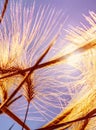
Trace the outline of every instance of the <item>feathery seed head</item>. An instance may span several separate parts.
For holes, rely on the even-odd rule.
[[[56,11],[55,9],[51,9],[48,7],[41,7],[37,10],[35,10],[35,6],[33,2],[33,5],[29,7],[25,6],[23,7],[22,3],[18,2],[18,0],[15,4],[14,0],[10,3],[10,9],[8,9],[0,26],[0,50],[2,51],[0,54],[0,75],[1,77],[5,75],[22,70],[32,66],[37,62],[39,58],[51,43],[53,45],[46,56],[41,62],[45,62],[50,60],[62,47],[63,44],[61,43],[62,39],[61,40],[59,36],[60,34],[60,28],[62,23],[63,15],[61,11]],[[20,92],[26,98],[22,97],[20,101],[19,101],[10,105],[14,108],[13,109],[11,108],[14,112],[21,109],[23,114],[23,109],[25,113],[26,107],[26,103],[31,101],[30,109],[29,114],[30,112],[30,116],[28,115],[29,119],[31,117],[32,119],[37,121],[38,120],[40,121],[41,119],[47,121],[47,122],[59,113],[66,103],[64,104],[67,94],[66,94],[69,90],[64,87],[63,79],[64,77],[66,81],[66,77],[62,71],[62,69],[66,70],[66,64],[65,66],[61,65],[57,65],[56,67],[44,68],[37,70],[30,75],[23,86],[23,89],[17,93],[17,96]],[[27,72],[23,73],[20,71],[20,73],[16,76],[11,77],[7,79],[2,79],[2,84],[4,85],[4,89],[8,91],[8,96],[9,96],[11,92],[9,92],[7,88],[9,85],[13,91],[16,87],[22,80],[27,74]],[[18,106],[18,102],[22,105],[20,106],[19,104]],[[57,41],[59,42],[57,47]],[[66,102],[70,99],[68,98]],[[65,72],[68,76],[67,72]],[[24,103],[25,105],[23,108]],[[1,90],[4,91],[3,89]],[[62,93],[61,91],[62,88]]]

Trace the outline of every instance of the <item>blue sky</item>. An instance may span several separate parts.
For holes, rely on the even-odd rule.
[[[80,22],[85,22],[84,18],[83,18],[82,14],[84,14],[88,15],[89,10],[90,11],[92,11],[96,12],[96,1],[92,0],[36,0],[36,9],[37,7],[37,10],[40,5],[45,6],[50,5],[50,8],[56,8],[56,10],[62,10],[67,18],[68,15],[68,18],[65,24],[65,28],[66,28],[70,25],[69,24],[74,26],[79,25],[80,25]],[[4,115],[3,115],[1,116],[0,117],[0,129],[4,130],[8,130],[9,127],[14,123],[16,123],[13,120],[8,117]],[[24,3],[28,4],[29,7],[31,2],[32,4],[33,0],[32,0],[22,0]],[[14,125],[13,130],[18,130],[22,128],[17,125],[19,124],[15,124],[15,127]],[[35,130],[36,125],[38,125],[37,127],[41,125],[37,123],[34,123],[33,129]],[[13,2],[19,1],[21,0],[12,0],[15,1]],[[11,2],[11,0],[9,0],[9,5]],[[4,0],[0,0],[3,1],[4,3]]]
[[[37,0],[36,3],[36,4],[40,5],[39,4],[45,5],[49,5],[49,4],[53,7],[57,7],[55,8],[59,10],[62,9],[67,17],[68,15],[69,17],[69,18],[67,22],[66,23],[68,26],[68,21],[70,25],[74,24],[73,25],[77,24],[78,25],[81,19],[81,21],[85,21],[84,20],[82,16],[82,14],[84,14],[88,15],[89,10],[96,11],[96,5],[95,7],[96,1],[92,0]],[[28,0],[30,1],[32,0]]]

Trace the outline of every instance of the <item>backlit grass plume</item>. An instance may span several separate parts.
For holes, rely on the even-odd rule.
[[[40,7],[39,9],[35,9],[35,3],[28,8],[25,4],[23,8],[22,2],[16,3],[12,0],[10,3],[10,8],[8,8],[5,16],[0,27],[0,49],[1,47],[0,60],[1,60],[0,65],[1,78],[0,79],[2,87],[1,88],[1,105],[0,107],[2,112],[6,112],[6,107],[8,107],[15,113],[14,116],[11,114],[13,119],[19,123],[22,127],[27,127],[25,123],[29,109],[28,119],[36,121],[43,121],[43,125],[44,124],[55,117],[66,105],[70,99],[70,98],[74,90],[70,84],[70,88],[66,88],[68,81],[74,80],[75,76],[71,77],[72,73],[75,73],[74,67],[73,67],[62,64],[65,63],[60,61],[64,60],[68,57],[74,52],[78,51],[78,48],[75,48],[67,53],[60,50],[65,46],[63,40],[59,37],[62,20],[64,21],[62,12],[60,10],[59,12],[51,8],[49,12],[49,7]],[[26,111],[26,115],[24,120],[24,124],[22,125],[22,121],[19,117],[23,114],[23,119]],[[63,63],[61,64],[55,64],[59,62]],[[65,53],[58,53],[59,51]],[[18,99],[17,104],[15,101]],[[28,103],[28,108],[26,104],[26,103]],[[82,47],[79,48],[81,51]],[[18,115],[16,118],[16,114]],[[27,112],[26,110],[27,107]]]
[[[23,127],[29,129],[25,124],[28,110],[24,120],[24,124],[22,124],[22,120],[19,117],[18,111],[23,114],[23,119],[26,110],[30,109],[29,111],[30,115],[28,115],[28,119],[32,118],[34,120],[39,121],[43,121],[47,122],[59,113],[64,106],[66,94],[64,89],[62,79],[64,75],[62,69],[66,70],[66,66],[58,66],[58,71],[56,67],[45,68],[48,66],[47,60],[48,62],[62,47],[61,39],[59,38],[60,32],[60,28],[64,17],[61,11],[57,11],[48,7],[40,7],[36,9],[34,1],[28,8],[26,4],[24,5],[20,2],[14,0],[10,2],[7,11],[0,25],[0,51],[1,49],[0,56],[0,76],[5,78],[0,79],[0,83],[1,111],[9,115],[6,111],[7,108],[10,112],[10,117],[12,118]],[[41,62],[41,69],[34,71],[38,67]],[[54,62],[50,62],[49,67],[51,64],[55,64],[55,59]],[[33,66],[34,67],[28,70],[25,68],[29,68]],[[15,76],[14,73],[18,73]],[[12,76],[6,76],[10,74]],[[27,101],[28,103],[28,108],[27,107]],[[60,44],[57,44],[57,40],[58,42]],[[22,89],[19,91],[20,87]],[[66,102],[70,99],[68,98]],[[61,82],[58,80],[61,79]],[[10,99],[10,95],[12,95],[11,97]],[[18,99],[16,103],[15,101]],[[71,70],[74,71],[74,69]],[[43,67],[44,64],[44,69]],[[61,91],[62,88],[62,93]],[[62,99],[63,96],[63,101]],[[17,113],[17,118],[16,116]],[[23,112],[24,109],[24,113]]]
[[[96,119],[96,97],[96,57],[96,48],[95,46],[93,47],[87,51],[82,53],[82,55],[79,55],[81,58],[82,59],[74,64],[73,64],[71,59],[70,63],[72,66],[72,63],[74,67],[79,69],[80,73],[79,72],[79,77],[81,74],[81,78],[73,83],[73,88],[75,85],[75,88],[79,86],[77,85],[81,86],[82,89],[77,92],[78,93],[74,95],[70,101],[70,102],[62,112],[55,118],[43,128],[41,128],[42,130],[45,129],[51,130],[57,128],[61,130],[62,128],[62,130],[66,128],[69,130],[95,130],[96,128],[96,123],[95,125]],[[83,24],[82,23],[83,27],[71,28],[72,29],[67,32],[70,33],[66,36],[67,40],[73,44],[78,45],[76,46],[81,46],[87,43],[91,43],[92,44],[96,43],[96,14],[93,12],[89,12],[90,16],[84,16],[87,21],[89,24],[89,26],[88,27]],[[75,59],[75,56],[74,57]]]
[[[91,72],[89,76],[89,69],[91,69],[91,62],[94,69],[92,61],[94,61],[95,51],[91,51],[96,44],[95,39],[91,34],[95,32],[95,24],[91,21],[95,21],[95,13],[90,13],[93,19],[93,20],[87,18],[91,25],[91,29],[86,28],[84,29],[79,28],[73,29],[71,34],[71,29],[67,39],[66,44],[61,38],[61,26],[65,20],[62,11],[56,11],[56,9],[50,9],[48,5],[48,7],[42,7],[36,8],[35,4],[36,3],[32,1],[28,7],[25,3],[18,1],[13,0],[9,2],[6,14],[4,16],[1,24],[0,25],[0,51],[1,49],[0,58],[0,96],[1,102],[0,109],[1,109],[0,113],[4,112],[12,118],[24,128],[30,130],[28,129],[32,129],[32,126],[28,127],[26,124],[26,119],[31,120],[31,124],[41,122],[40,126],[44,124],[55,118],[57,124],[62,122],[69,121],[69,118],[74,119],[76,119],[83,115],[83,111],[79,115],[78,105],[82,100],[87,99],[84,97],[80,98],[83,91],[88,89],[89,95],[91,94],[90,87],[89,88],[91,82],[89,79]],[[65,111],[57,117],[56,117],[65,107]],[[77,98],[77,99],[72,98],[74,94],[78,94]],[[73,65],[72,60],[74,55],[76,60]],[[74,36],[78,30],[79,35]],[[68,103],[71,99],[73,103],[68,104]],[[60,121],[57,121],[57,119],[60,115]],[[76,112],[77,116],[73,113],[77,110],[78,112]],[[83,55],[78,55],[79,51]],[[89,112],[85,111],[85,115]],[[23,119],[24,123],[22,122],[21,118]],[[87,55],[89,59],[87,61]],[[91,108],[87,110],[91,111]],[[83,124],[87,124],[85,121]],[[75,124],[73,128],[76,128]],[[84,63],[86,59],[86,64]],[[88,94],[86,93],[86,98]],[[68,44],[68,40],[70,41]],[[79,90],[80,92],[78,95]],[[68,105],[68,108],[66,106]],[[74,118],[72,116],[74,115]]]

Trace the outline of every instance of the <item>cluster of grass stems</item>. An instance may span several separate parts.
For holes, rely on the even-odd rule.
[[[82,45],[79,44],[77,48],[72,50],[66,54],[55,58],[49,61],[43,62],[43,60],[48,53],[54,45],[58,38],[58,33],[52,40],[49,44],[49,45],[41,55],[36,62],[32,67],[22,69],[12,68],[6,69],[5,67],[4,69],[0,68],[0,73],[4,75],[0,77],[0,81],[2,81],[18,75],[22,77],[23,77],[21,82],[20,83],[15,89],[12,93],[13,94],[9,95],[7,94],[7,90],[3,87],[1,85],[3,94],[2,101],[0,107],[0,113],[4,113],[11,117],[13,119],[20,125],[22,126],[22,130],[25,128],[26,130],[30,130],[29,126],[27,126],[26,121],[29,109],[30,104],[32,100],[34,97],[34,87],[31,80],[31,76],[34,72],[35,71],[40,69],[45,68],[51,67],[58,64],[66,63],[66,60],[73,55],[79,55],[89,51],[96,46],[96,40],[95,38],[91,40],[86,42]],[[52,120],[54,121],[52,121],[41,128],[38,130],[52,130],[58,128],[67,129],[65,128],[70,128],[74,123],[82,121],[83,123],[80,129],[77,130],[84,130],[84,129],[87,125],[90,119],[95,117],[96,115],[96,108],[93,109],[88,112],[83,116],[83,114],[79,117],[77,116],[75,120],[74,117],[72,121],[72,117],[70,116],[73,110],[73,114],[75,108],[75,114],[77,114],[78,116],[78,113],[76,113],[75,105],[71,106],[70,105],[67,111],[67,107],[63,112],[60,113],[62,114],[57,115],[57,117]],[[22,94],[16,97],[15,98],[16,94],[17,94],[26,82],[26,87],[27,94],[26,98],[28,103],[26,112],[25,117],[23,122],[18,116],[16,116],[9,108],[9,106],[22,97]],[[2,11],[2,13],[0,17],[0,22],[2,25],[2,21],[8,4],[8,0],[5,0],[4,7]],[[13,125],[9,128],[11,129],[13,126]],[[67,119],[68,115],[70,117]],[[82,100],[81,100],[82,102],[84,101]],[[72,115],[73,116],[74,116],[74,114]]]

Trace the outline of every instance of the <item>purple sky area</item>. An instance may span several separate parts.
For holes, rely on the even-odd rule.
[[[79,25],[80,22],[84,22],[85,21],[83,17],[82,18],[82,14],[84,14],[88,15],[88,11],[90,11],[88,10],[96,12],[96,1],[94,0],[36,0],[36,8],[37,8],[41,5],[50,5],[50,7],[55,7],[57,11],[58,10],[62,10],[64,12],[65,16],[69,16],[68,20],[66,21],[65,26],[66,28],[69,24],[72,25]],[[8,117],[4,115],[5,116],[0,116],[0,130],[8,130],[8,128],[15,122],[9,118]],[[33,0],[22,0],[22,1],[27,3],[28,5],[29,7],[31,2],[32,3]],[[17,125],[19,124],[15,124],[15,127],[14,125],[13,130],[18,130],[22,128]],[[40,125],[37,123],[38,124],[34,123],[33,130],[35,130],[35,128],[37,124]],[[19,1],[21,0],[13,0],[14,2]],[[4,0],[0,0],[0,2],[3,1],[4,3]],[[8,1],[10,1],[9,4],[11,3],[11,0]]]
[[[82,18],[82,14],[84,14],[88,15],[88,11],[96,11],[96,1],[92,0],[36,0],[36,4],[38,5],[42,4],[43,5],[51,5],[53,7],[57,7],[55,8],[59,10],[62,9],[67,17],[68,16],[69,16],[68,21],[67,19],[66,25],[68,25],[68,23],[72,25],[76,25],[76,24],[78,25],[80,21],[81,19],[81,21],[85,21],[83,17]],[[33,0],[28,0],[30,1],[29,3]],[[27,0],[23,0],[25,1]]]

